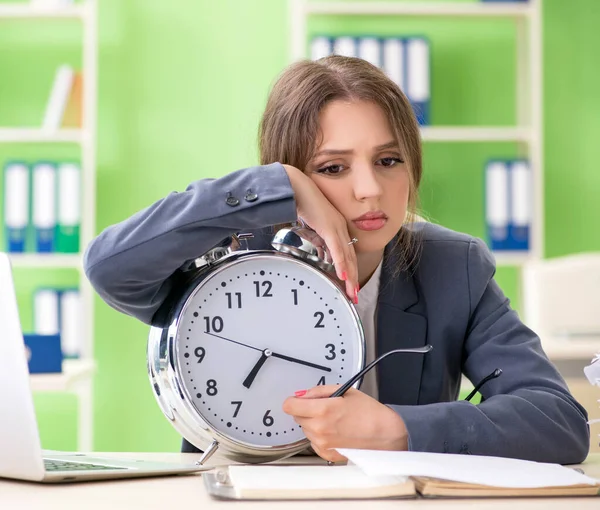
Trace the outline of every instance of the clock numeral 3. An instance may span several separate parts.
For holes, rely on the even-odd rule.
[[[325,327],[323,323],[324,317],[324,313],[322,312],[315,312],[315,314],[313,316],[316,318],[318,318],[318,320],[315,326],[313,327],[318,328],[323,328]]]
[[[271,427],[274,423],[274,418],[268,414],[271,412],[268,409],[263,417],[263,424],[267,427]]]
[[[242,307],[242,296],[241,292],[236,292],[235,295],[237,298],[237,308],[241,309]],[[226,294],[228,302],[228,307],[229,309],[233,308],[233,304],[232,293],[227,292]]]
[[[197,347],[194,351],[195,356],[198,358],[198,363],[201,363],[203,360],[205,356],[205,349],[202,347]]]
[[[212,322],[210,318],[206,316],[202,318],[204,318],[205,322],[205,333],[209,333],[213,332],[218,333],[222,332],[224,326],[223,319],[219,316],[212,317]]]
[[[233,418],[236,418],[240,409],[241,405],[242,405],[242,401],[231,401],[231,404],[236,406],[236,408],[233,415]]]
[[[329,348],[329,355],[327,355],[326,354],[325,359],[329,360],[333,360],[336,358],[335,345],[333,344],[328,344],[325,346],[328,350]]]
[[[218,391],[217,386],[217,381],[213,379],[211,379],[207,381],[207,388],[206,392],[209,396],[213,396],[217,395]]]
[[[252,282],[255,284],[256,290],[256,297],[273,297],[271,293],[272,287],[272,282],[266,280],[262,282],[256,281]],[[266,287],[266,289],[261,296],[260,291],[260,287]]]

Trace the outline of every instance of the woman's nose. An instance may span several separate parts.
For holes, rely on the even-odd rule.
[[[371,198],[377,198],[381,196],[383,192],[383,188],[379,180],[379,177],[375,169],[370,165],[364,165],[356,169],[354,184],[354,192],[356,200],[365,200]]]

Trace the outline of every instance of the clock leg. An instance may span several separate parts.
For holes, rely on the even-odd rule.
[[[205,451],[201,458],[197,461],[196,460],[196,465],[203,465],[217,450],[219,446],[219,442],[215,440],[211,443],[211,444]]]

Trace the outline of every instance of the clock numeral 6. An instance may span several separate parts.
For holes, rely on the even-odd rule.
[[[325,356],[325,359],[329,360],[333,360],[336,358],[335,345],[333,344],[328,344],[325,346],[328,350],[329,348],[329,354]]]
[[[313,317],[318,318],[316,325],[315,324],[314,328],[323,328],[325,327],[323,323],[324,317],[324,313],[318,311],[314,313]]]
[[[274,423],[274,418],[268,414],[271,412],[268,409],[263,417],[263,424],[267,427],[271,427]]]
[[[236,406],[236,408],[233,415],[233,418],[236,418],[240,409],[241,405],[242,405],[242,401],[231,401],[231,404]]]
[[[211,379],[207,381],[207,388],[206,392],[209,396],[213,396],[217,395],[218,391],[217,386],[217,381],[213,379]]]
[[[201,363],[203,360],[205,356],[205,349],[202,347],[197,347],[194,351],[195,356],[198,358],[198,363]]]
[[[218,333],[222,332],[224,325],[223,320],[220,316],[216,316],[212,318],[206,316],[202,318],[205,320],[205,332],[208,333],[214,332]]]
[[[253,282],[256,288],[256,297],[273,297],[271,293],[272,287],[272,282],[267,280],[266,280],[262,282],[262,283],[258,281]],[[262,295],[260,293],[260,286],[266,287],[266,289]]]

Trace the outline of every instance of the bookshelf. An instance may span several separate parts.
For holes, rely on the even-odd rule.
[[[64,360],[62,374],[35,374],[30,376],[32,390],[38,392],[69,392],[76,395],[78,402],[78,441],[77,448],[81,451],[93,451],[93,377],[96,367],[93,354],[94,318],[94,293],[84,274],[81,253],[95,234],[95,199],[97,91],[98,56],[97,15],[97,0],[83,0],[75,5],[58,8],[43,8],[24,3],[0,3],[0,22],[7,20],[41,20],[50,23],[54,20],[71,20],[82,25],[82,72],[85,85],[82,98],[83,116],[81,129],[60,129],[52,131],[35,127],[5,126],[0,122],[0,143],[47,144],[72,144],[79,147],[81,166],[81,204],[80,253],[76,254],[52,253],[48,254],[26,253],[9,254],[13,267],[40,270],[68,268],[79,272],[79,287],[82,304],[83,326],[81,344],[81,358]]]
[[[475,23],[482,18],[503,18],[512,20],[515,24],[516,34],[516,79],[514,84],[516,93],[516,126],[449,126],[429,125],[421,128],[422,140],[430,143],[442,142],[447,143],[512,142],[516,144],[518,156],[528,158],[532,169],[533,191],[533,204],[530,246],[529,252],[495,252],[496,261],[499,266],[520,266],[532,260],[540,260],[543,256],[544,239],[543,166],[542,94],[542,25],[541,18],[542,0],[529,0],[525,2],[459,2],[397,1],[392,0],[378,1],[341,1],[289,0],[290,59],[294,61],[308,56],[308,19],[315,16],[342,16],[437,17],[450,23],[458,17],[469,18]]]

